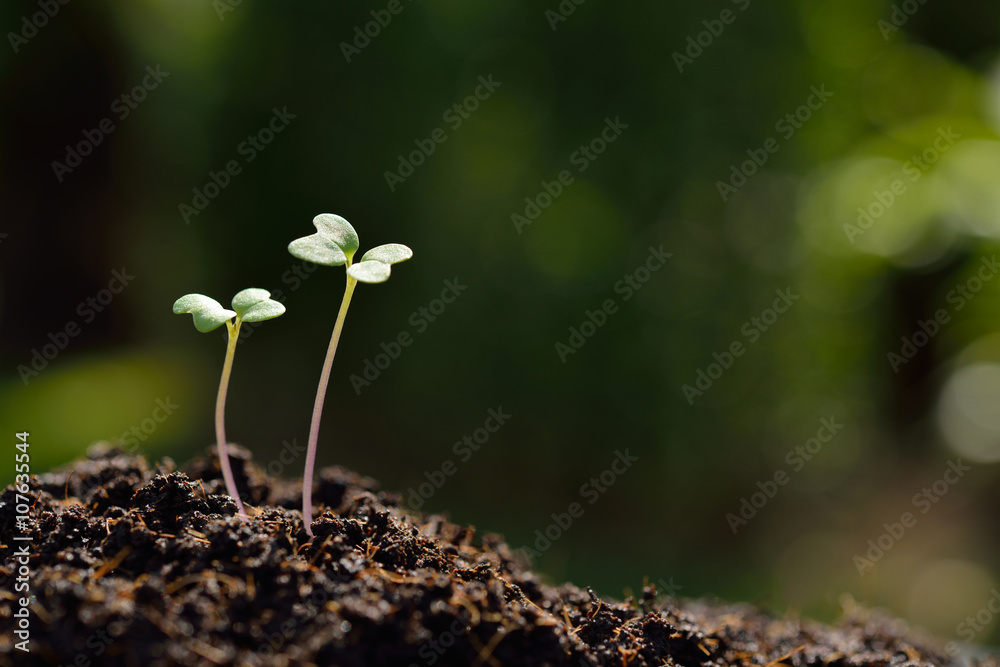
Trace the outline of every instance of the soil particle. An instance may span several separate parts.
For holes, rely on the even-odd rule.
[[[252,462],[249,451],[233,445],[233,469],[252,520],[239,519],[235,503],[225,493],[217,458],[210,453],[180,469],[169,458],[153,463],[106,446],[91,447],[87,460],[32,479],[31,654],[14,651],[16,546],[9,538],[0,545],[0,664],[157,667],[171,665],[336,665],[589,666],[598,665],[711,667],[744,666],[940,667],[960,664],[945,654],[940,644],[885,616],[851,607],[836,626],[771,617],[752,607],[704,600],[661,601],[654,586],[645,587],[639,601],[609,601],[570,584],[547,586],[497,534],[477,535],[474,528],[452,524],[445,516],[418,514],[402,509],[399,494],[380,491],[375,481],[336,466],[320,472],[313,499],[321,506],[309,540],[298,510],[302,489],[292,481],[271,479]],[[15,534],[14,491],[10,486],[0,496],[0,527],[6,537]]]

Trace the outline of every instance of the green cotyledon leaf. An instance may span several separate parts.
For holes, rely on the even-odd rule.
[[[361,261],[373,260],[382,262],[386,264],[395,264],[412,258],[413,254],[412,250],[407,246],[400,244],[391,243],[375,247],[366,252],[362,257]]]
[[[336,266],[349,263],[359,246],[358,236],[352,225],[343,217],[333,214],[320,214],[314,218],[313,223],[317,230],[314,234],[296,239],[289,244],[288,249],[291,254],[300,259],[323,265]]]
[[[226,309],[217,301],[205,295],[193,293],[183,296],[175,301],[173,308],[174,314],[185,314],[190,313],[193,317],[195,328],[201,332],[210,332],[237,315],[236,312]]]
[[[258,322],[272,319],[284,314],[285,308],[283,304],[270,298],[270,293],[266,290],[259,288],[249,288],[243,290],[233,297],[232,304],[233,308],[243,322]]]

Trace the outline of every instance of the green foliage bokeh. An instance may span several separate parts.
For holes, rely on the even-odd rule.
[[[250,283],[265,288],[289,310],[276,324],[247,330],[228,398],[229,436],[286,477],[301,475],[302,458],[285,465],[280,454],[305,442],[316,381],[344,278],[291,257],[284,249],[323,211],[350,219],[370,247],[397,240],[415,250],[404,279],[358,289],[336,360],[321,437],[320,465],[348,465],[409,496],[451,460],[458,470],[422,505],[527,546],[625,449],[639,459],[537,561],[542,572],[615,595],[659,579],[680,584],[682,596],[712,593],[830,616],[843,592],[907,615],[946,636],[987,597],[998,568],[996,445],[1000,431],[976,405],[996,399],[989,369],[999,360],[1000,282],[963,295],[996,251],[1000,234],[1000,87],[997,83],[998,9],[989,2],[962,2],[962,12],[928,2],[903,15],[893,3],[825,0],[682,3],[396,1],[385,4],[121,1],[64,5],[30,40],[0,57],[4,134],[0,140],[3,357],[12,377],[0,387],[0,423],[31,432],[37,470],[74,460],[97,440],[125,441],[146,455],[186,460],[212,444],[211,413],[224,336],[195,337],[169,310],[178,293],[228,294]],[[971,441],[984,452],[971,472],[862,578],[853,561]],[[791,479],[735,536],[726,517],[783,469]],[[69,173],[54,166],[105,117],[114,127]],[[37,376],[16,371],[73,323],[80,329]],[[891,356],[942,308],[948,317],[911,359],[895,363]],[[795,453],[826,419],[844,427],[809,460]],[[0,7],[2,25],[16,32],[38,6],[16,1]],[[484,444],[466,444],[493,409],[512,415]],[[729,367],[699,395],[688,390],[713,363]],[[150,417],[166,399],[180,405],[162,422]],[[133,108],[119,99],[139,84],[147,88]],[[116,292],[112,270],[135,276]],[[782,293],[795,296],[771,323]]]

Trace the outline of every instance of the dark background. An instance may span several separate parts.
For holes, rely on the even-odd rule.
[[[984,608],[997,581],[1000,432],[1000,281],[975,282],[1000,235],[1000,86],[997,65],[1000,6],[992,2],[873,3],[851,0],[583,3],[557,23],[558,2],[401,1],[393,15],[384,3],[240,3],[168,0],[92,3],[75,0],[25,28],[41,5],[13,0],[0,7],[5,43],[0,50],[0,356],[9,373],[0,388],[0,425],[31,434],[34,472],[74,460],[96,441],[130,439],[144,455],[186,460],[212,444],[214,396],[224,353],[223,333],[199,334],[169,307],[185,292],[203,292],[226,304],[239,289],[255,285],[281,295],[288,314],[258,327],[238,351],[227,410],[228,435],[286,476],[301,475],[303,460],[280,464],[281,443],[305,444],[318,373],[343,288],[343,268],[304,267],[284,250],[322,211],[343,215],[357,227],[363,248],[400,241],[416,252],[385,285],[359,285],[336,360],[321,437],[320,465],[344,464],[405,492],[451,459],[458,469],[423,505],[526,546],[574,501],[586,510],[536,562],[542,573],[619,596],[649,580],[675,583],[681,595],[749,599],[779,611],[831,617],[846,593],[867,604],[882,605],[946,637],[963,637],[960,622]],[[403,331],[414,341],[360,395],[349,380]],[[451,447],[500,407],[512,416],[469,461],[460,461]],[[673,257],[628,302],[614,286],[660,246]],[[618,308],[564,363],[555,349],[607,298]],[[580,488],[626,450],[639,460],[591,504]],[[780,470],[788,481],[734,534],[727,518]],[[392,190],[384,176],[439,127],[448,137]],[[574,179],[529,227],[511,222],[564,169]],[[741,340],[745,353],[690,402],[683,389],[730,347]],[[455,279],[468,288],[421,332],[410,318]],[[843,427],[798,471],[785,458],[831,418]],[[242,168],[196,216],[180,212],[231,159]],[[277,108],[295,116],[250,163],[240,145],[267,125]],[[582,173],[573,153],[599,136],[608,118],[628,125]],[[475,93],[481,76],[501,83],[456,129],[443,114]],[[717,184],[767,145],[773,152],[724,202]],[[68,174],[54,170],[106,117],[113,128]],[[169,73],[122,119],[116,99],[142,83],[148,67]],[[857,563],[905,511],[916,519],[879,559]],[[755,339],[748,333],[781,289],[800,297]],[[947,317],[905,362],[889,360],[940,309]],[[929,501],[913,501],[959,459],[972,469]],[[123,267],[132,280],[98,313],[87,306]],[[863,233],[849,237],[860,207],[878,212],[896,180],[903,189]],[[36,375],[24,370],[53,338],[66,344]],[[368,44],[346,57],[344,50],[370,22]],[[151,420],[159,399],[177,405],[161,424]],[[916,172],[906,162],[926,152],[935,158]],[[805,110],[815,87],[833,96]],[[780,121],[798,110],[792,135]],[[991,640],[990,619],[973,640]]]

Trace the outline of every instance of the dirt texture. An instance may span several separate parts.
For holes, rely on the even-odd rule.
[[[701,600],[669,600],[648,585],[638,600],[612,601],[570,584],[547,586],[500,537],[451,523],[445,516],[403,510],[399,494],[380,491],[376,481],[336,467],[321,471],[313,498],[319,509],[310,540],[301,521],[299,484],[270,478],[252,463],[248,451],[233,445],[233,468],[253,520],[245,523],[225,491],[216,457],[209,454],[180,469],[168,458],[154,464],[106,446],[92,447],[85,461],[31,479],[33,529],[30,549],[31,653],[14,650],[16,548],[15,491],[9,486],[0,497],[0,581],[0,663],[7,665],[141,666],[192,665],[339,665],[585,666],[598,665],[711,667],[722,665],[904,667],[959,665],[939,644],[884,616],[852,608],[836,626],[771,617],[752,607]],[[976,664],[995,665],[989,657]]]

